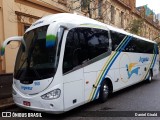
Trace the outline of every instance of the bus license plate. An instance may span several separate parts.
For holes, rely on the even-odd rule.
[[[23,101],[23,105],[27,106],[31,106],[31,103],[27,101]]]

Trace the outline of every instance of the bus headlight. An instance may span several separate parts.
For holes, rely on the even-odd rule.
[[[49,92],[41,96],[41,98],[47,100],[56,99],[60,97],[61,91],[60,89],[56,89],[54,90]]]

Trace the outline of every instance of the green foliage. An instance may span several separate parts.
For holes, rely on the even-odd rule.
[[[129,30],[131,33],[139,35],[141,31],[143,24],[143,20],[141,19],[136,19],[138,20],[134,19],[129,25]]]

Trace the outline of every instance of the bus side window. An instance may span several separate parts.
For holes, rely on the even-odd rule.
[[[124,50],[124,52],[135,52],[139,51],[139,48],[137,46],[137,39],[133,37],[132,37],[131,41],[128,43]]]
[[[112,47],[112,51],[116,51],[115,50],[119,45],[124,38],[126,36],[124,34],[113,31],[111,31]]]
[[[159,54],[159,48],[157,44],[156,47],[156,53]]]
[[[83,33],[86,28],[74,28],[70,30],[67,36],[66,41],[64,56],[63,65],[63,73],[65,73],[80,65],[87,59],[88,59],[88,55],[87,48],[85,44],[85,40],[84,33]]]
[[[146,41],[144,40],[143,40],[133,37],[126,47],[125,48],[124,52],[128,52],[141,53],[145,53],[152,54],[154,49],[154,44]]]
[[[107,52],[109,47],[109,44],[108,31],[103,30],[99,29],[91,28],[93,29],[90,29],[87,36],[88,46],[89,55],[89,59],[92,59],[102,54]]]
[[[66,42],[64,55],[63,66],[63,72],[66,72],[72,69],[73,68],[72,59],[72,55],[71,52],[72,54],[74,47],[73,49],[74,43],[72,37],[73,39],[73,33],[71,30],[68,34]]]
[[[63,73],[67,72],[71,70],[80,65],[81,65],[89,60],[90,60],[98,56],[107,52],[109,47],[109,44],[108,31],[100,29],[92,28],[74,28],[70,30],[67,36],[66,41],[64,56],[63,65]]]

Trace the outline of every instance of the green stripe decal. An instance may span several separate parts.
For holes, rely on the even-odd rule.
[[[46,47],[53,47],[55,44],[56,40],[56,36],[54,35],[47,35],[46,38]]]
[[[0,55],[3,56],[5,52],[5,48],[3,46],[1,49],[1,54]]]
[[[115,50],[116,51],[117,51],[123,46],[121,45],[125,45],[123,44],[127,41],[125,41],[127,37],[126,35],[123,40],[122,40],[120,44]]]
[[[118,52],[117,51],[109,61],[102,73],[96,85],[97,87],[98,85],[100,82],[100,81],[103,77],[106,71],[106,70],[109,66],[111,62],[112,60],[113,62],[113,59],[117,56]],[[96,91],[96,87],[95,89],[92,97],[92,100],[94,100],[95,95]]]

